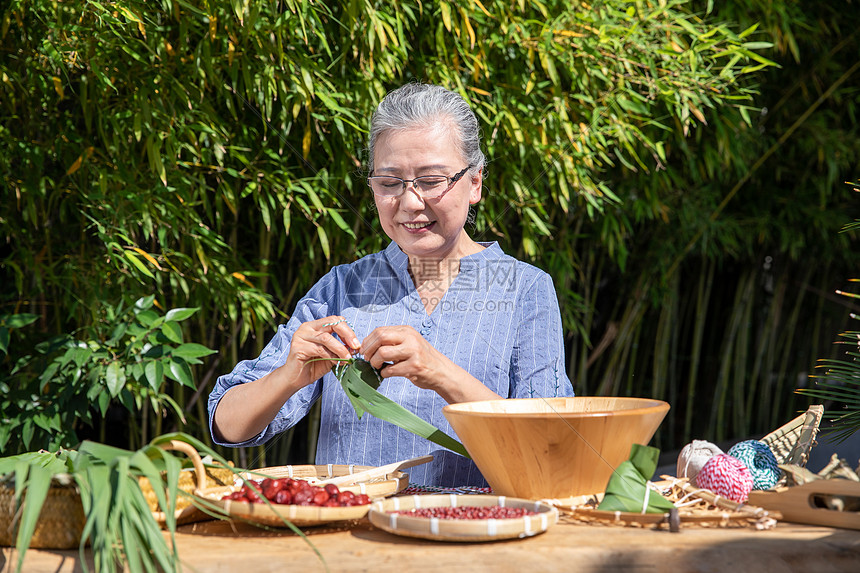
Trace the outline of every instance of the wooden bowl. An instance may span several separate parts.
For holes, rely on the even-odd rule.
[[[575,397],[571,398],[540,398],[485,401],[454,404],[444,407],[443,412],[495,494],[530,499],[565,499],[578,496],[602,493],[613,470],[629,456],[632,443],[647,445],[670,408],[669,403],[651,399],[608,397]]]

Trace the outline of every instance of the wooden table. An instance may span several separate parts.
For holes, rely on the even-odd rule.
[[[305,529],[309,540],[318,549],[331,572],[350,571],[396,572],[409,571],[460,571],[462,567],[478,571],[674,571],[678,572],[809,571],[860,571],[860,531],[779,523],[775,529],[760,532],[747,528],[683,528],[679,534],[661,530],[584,524],[562,520],[543,534],[527,539],[485,543],[453,543],[425,541],[388,534],[364,521]],[[273,573],[326,571],[324,563],[307,542],[288,530],[265,531],[243,524],[213,521],[181,526],[176,538],[185,571]],[[30,550],[26,555],[24,572],[82,572],[78,551]],[[1,548],[0,572],[14,571],[16,556],[11,548]]]

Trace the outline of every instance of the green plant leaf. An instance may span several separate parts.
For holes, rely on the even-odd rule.
[[[107,367],[105,371],[105,382],[108,390],[112,397],[116,397],[123,388],[125,384],[126,378],[125,372],[118,361],[112,361]]]
[[[169,360],[169,369],[170,377],[184,385],[189,387],[194,388],[193,377],[190,367],[182,358],[177,358]]]
[[[30,313],[20,313],[22,314],[4,315],[0,315],[0,325],[9,329],[18,329],[33,323],[34,322],[39,319],[39,315]]]
[[[201,357],[210,355],[216,352],[200,344],[194,343],[185,343],[173,349],[171,353],[174,356],[178,356],[186,360],[199,358]]]
[[[165,316],[165,321],[182,321],[188,318],[200,309],[198,308],[175,308],[168,311]]]
[[[147,382],[154,391],[158,391],[164,376],[163,365],[160,360],[151,360],[146,362],[144,368],[144,372]]]
[[[183,340],[181,328],[177,322],[173,321],[165,321],[160,327],[161,333],[170,341],[178,344],[182,344]]]

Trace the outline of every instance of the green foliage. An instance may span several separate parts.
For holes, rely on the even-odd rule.
[[[653,394],[681,405],[666,422],[677,439],[717,427],[740,434],[762,401],[775,409],[756,418],[769,430],[794,406],[779,398],[808,365],[806,339],[776,326],[809,321],[823,299],[804,295],[852,265],[849,236],[830,241],[847,207],[835,187],[860,160],[852,73],[858,38],[846,24],[857,7],[738,0],[705,6],[689,1],[610,0],[596,4],[557,1],[355,2],[129,0],[80,3],[12,0],[0,12],[0,173],[8,188],[0,204],[0,279],[5,283],[0,312],[37,314],[41,322],[13,345],[3,363],[32,383],[46,363],[24,360],[39,341],[98,324],[117,301],[153,295],[161,308],[200,308],[198,314],[183,323],[183,339],[219,350],[203,364],[187,364],[198,381],[195,390],[176,383],[157,389],[128,369],[124,374],[145,405],[155,395],[167,424],[201,434],[206,432],[205,398],[216,374],[261,350],[271,328],[331,265],[351,261],[386,244],[362,178],[367,118],[385,92],[411,79],[439,83],[461,92],[480,118],[489,162],[473,238],[499,241],[506,251],[544,267],[557,281],[570,356],[569,370],[578,393]],[[765,332],[746,327],[750,309],[761,309]],[[141,427],[160,426],[162,416],[143,411]],[[770,277],[776,283],[772,293],[747,290]],[[746,401],[729,400],[746,386],[756,390]],[[739,301],[733,321],[722,318],[734,299]],[[765,256],[773,257],[773,271],[762,270]],[[817,338],[832,324],[822,317]],[[163,374],[182,380],[186,370]]]
[[[94,424],[94,418],[105,418],[110,404],[118,404],[133,414],[143,409],[146,402],[159,417],[171,412],[182,418],[182,410],[166,391],[169,384],[176,383],[195,389],[191,367],[215,351],[195,343],[184,343],[180,323],[193,315],[198,309],[176,308],[162,314],[153,309],[154,296],[138,299],[129,309],[120,304],[117,308],[106,307],[103,320],[85,329],[84,337],[60,336],[36,345],[45,358],[30,359],[37,367],[29,368],[26,359],[22,359],[8,377],[0,379],[4,391],[0,403],[0,450],[10,453],[36,448],[54,449],[75,446],[78,442],[77,430],[84,424]],[[10,328],[34,321],[29,317],[17,315],[1,321]],[[10,437],[20,434],[20,442],[10,442]]]
[[[827,358],[818,360],[817,369],[821,374],[811,375],[816,381],[815,387],[799,389],[798,392],[824,401],[836,409],[825,412],[825,418],[831,420],[832,424],[828,431],[834,434],[837,441],[844,441],[860,430],[860,330],[849,330],[839,334],[840,340],[836,342],[840,348],[847,347],[843,355],[846,359]],[[855,300],[860,300],[860,293],[836,291],[837,293]],[[860,229],[860,219],[842,229],[846,232]],[[860,315],[851,312],[850,317],[860,321]],[[860,283],[860,279],[852,279],[851,282]]]
[[[198,440],[184,434],[174,434],[161,437],[138,450],[131,451],[92,442],[83,442],[78,450],[61,450],[55,453],[48,452],[28,453],[0,459],[0,474],[8,483],[3,486],[14,488],[16,505],[21,510],[9,526],[16,530],[17,571],[21,571],[39,515],[53,482],[78,488],[86,518],[80,546],[81,560],[85,565],[84,552],[88,541],[96,571],[181,571],[174,537],[176,529],[175,508],[179,495],[189,495],[176,487],[183,460],[157,446],[171,440],[181,440],[226,465],[226,461]],[[140,478],[148,479],[157,498],[158,510],[165,514],[167,535],[162,532],[140,486]]]

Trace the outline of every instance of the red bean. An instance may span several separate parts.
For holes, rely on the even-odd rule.
[[[450,519],[503,519],[520,518],[524,516],[537,515],[536,511],[528,510],[524,508],[516,508],[496,506],[488,506],[484,507],[472,506],[454,507],[415,508],[411,510],[393,512],[402,515],[427,518]]]

